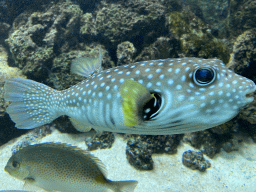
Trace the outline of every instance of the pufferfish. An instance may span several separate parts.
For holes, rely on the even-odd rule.
[[[96,58],[79,58],[73,61],[71,68],[71,72],[87,77],[87,79],[65,90],[59,91],[51,88],[43,84],[30,80],[15,78],[6,80],[4,87],[5,92],[4,96],[5,100],[11,102],[7,109],[12,120],[16,123],[16,127],[20,129],[31,129],[49,123],[61,115],[68,115],[77,131],[86,132],[92,128],[98,131],[104,131],[134,134],[156,135],[179,134],[204,130],[222,124],[236,116],[242,108],[253,101],[253,97],[247,96],[256,90],[256,86],[253,81],[239,75],[226,68],[224,63],[218,59],[184,58],[172,58],[139,62],[116,67],[105,70],[101,70],[102,59],[101,55]]]
[[[106,178],[106,171],[105,167],[101,161],[89,153],[78,148],[70,145],[59,143],[44,143],[42,144],[30,145],[14,153],[5,166],[5,171],[9,173],[12,176],[25,182],[26,185],[34,185],[48,191],[71,192],[104,192],[110,190],[116,192],[132,192],[139,182],[135,181],[112,181]]]

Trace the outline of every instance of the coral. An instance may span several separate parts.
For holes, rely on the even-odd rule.
[[[132,63],[133,61],[134,54],[136,53],[136,49],[132,43],[128,41],[120,43],[117,47],[117,53],[116,53],[118,61],[117,62],[118,67],[120,65]]]
[[[49,61],[53,59],[57,54],[66,50],[73,46],[78,42],[77,37],[80,17],[83,14],[78,5],[73,4],[68,1],[64,2],[60,2],[41,12],[25,13],[16,18],[13,24],[12,32],[6,41],[8,44],[14,60],[17,66],[21,68],[24,74],[34,79],[38,79],[47,74],[47,70],[44,66],[49,66]]]
[[[177,39],[173,38],[163,37],[158,37],[156,41],[149,46],[144,48],[136,58],[135,61],[141,61],[158,59],[173,58],[174,58],[178,57],[178,53],[177,50],[179,50],[179,42]]]
[[[12,67],[8,66],[8,56],[7,51],[4,47],[0,45],[0,117],[4,115],[5,109],[5,105],[3,96],[4,92],[3,88],[4,84],[4,79],[13,78],[25,78],[25,76],[23,76],[21,70],[15,67]]]
[[[221,139],[218,138],[217,135],[216,135],[207,130],[203,131],[191,133],[188,133],[184,135],[183,141],[189,143],[194,147],[198,149],[201,149],[201,153],[202,152],[211,158],[213,158],[220,150],[220,145]]]
[[[234,44],[229,63],[227,65],[230,69],[241,75],[253,80],[255,83],[256,81],[256,48],[255,50],[256,44],[256,28],[254,28],[246,31],[237,38]],[[256,124],[256,96],[254,93],[254,101],[242,111],[239,115],[239,117],[253,124]]]
[[[229,30],[231,37],[236,37],[241,34],[245,32],[246,30],[251,29],[256,27],[256,22],[255,24],[256,17],[255,13],[256,5],[256,1],[254,0],[235,0],[231,1],[230,13]]]
[[[183,165],[184,165],[189,168],[194,170],[197,169],[202,172],[203,172],[212,165],[210,163],[209,161],[204,159],[203,154],[200,152],[195,152],[190,150],[185,152],[184,152],[182,156],[182,161]]]
[[[169,28],[171,34],[173,34],[180,40],[181,54],[187,57],[189,56],[207,58],[217,58],[222,59],[227,64],[229,57],[229,50],[225,43],[220,40],[216,38],[211,34],[211,30],[201,19],[196,16],[190,11],[185,10],[182,12],[172,12],[167,15],[167,24]]]
[[[157,35],[162,33],[166,29],[163,21],[164,17],[165,7],[159,2],[155,0],[146,1],[142,0],[134,0],[130,1],[127,1],[115,3],[103,3],[102,8],[96,11],[96,15],[94,18],[91,13],[87,13],[83,16],[81,29],[80,31],[81,37],[89,40],[90,38],[95,39],[101,39],[107,45],[112,49],[116,47],[120,43],[125,41],[129,41],[135,45],[135,47],[139,46],[141,47],[151,39],[155,39]]]
[[[0,42],[2,43],[3,42],[4,44],[4,40],[7,38],[8,34],[9,31],[11,27],[8,23],[2,22],[0,22]]]
[[[135,136],[130,136],[127,143],[126,151],[126,155],[129,163],[136,168],[140,170],[152,170],[153,168],[153,163],[152,154],[155,153],[160,153],[175,154],[177,151],[177,147],[179,144],[179,142],[182,137],[182,135],[178,135],[158,136],[142,136],[137,135]]]
[[[107,132],[103,132],[103,133],[95,135],[95,136],[91,138],[91,137],[86,138],[85,142],[88,147],[88,150],[92,150],[101,149],[111,148],[113,143],[114,143],[115,138],[113,133]]]

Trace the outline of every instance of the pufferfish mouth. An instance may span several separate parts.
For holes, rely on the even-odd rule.
[[[245,94],[246,100],[248,103],[252,102],[254,99],[254,95],[256,94],[255,90],[256,92],[256,86],[255,86],[251,89],[247,90]]]

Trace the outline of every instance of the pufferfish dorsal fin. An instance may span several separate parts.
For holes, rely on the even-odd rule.
[[[139,83],[132,80],[127,80],[121,85],[120,89],[120,93],[123,100],[122,103],[122,108],[124,120],[124,125],[130,127],[138,125],[143,121],[142,114],[143,108],[147,102],[153,98],[153,97],[150,93],[144,86]]]
[[[86,77],[90,77],[92,74],[96,72],[97,73],[101,71],[102,71],[101,65],[102,63],[102,59],[101,50],[99,50],[99,56],[95,58],[85,57],[78,58],[72,61],[71,68],[71,73],[73,73],[82,76]]]

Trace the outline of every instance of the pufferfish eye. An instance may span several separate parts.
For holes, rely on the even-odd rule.
[[[216,73],[214,69],[210,68],[199,68],[195,70],[193,75],[193,79],[196,84],[200,86],[205,86],[211,84],[216,78]]]
[[[144,120],[148,120],[152,119],[152,118],[157,116],[162,103],[162,99],[160,95],[156,93],[152,93],[153,98],[148,102],[146,104],[143,108],[143,113],[142,115]]]
[[[19,168],[19,163],[17,161],[13,161],[12,164],[13,167],[15,168]]]

